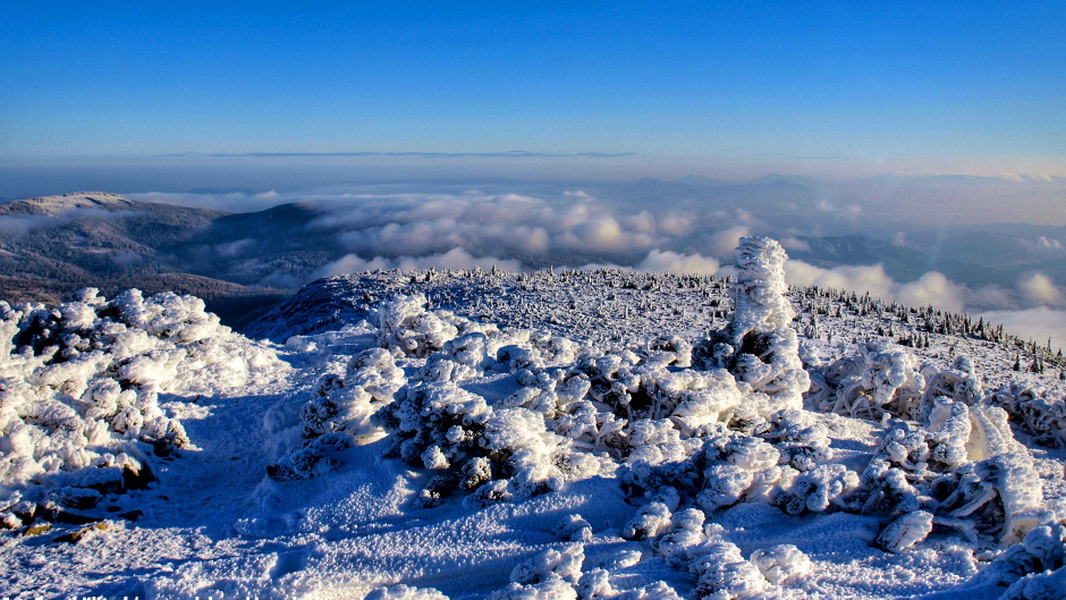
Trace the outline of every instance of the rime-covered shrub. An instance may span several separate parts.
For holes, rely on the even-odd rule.
[[[510,574],[511,584],[490,596],[494,600],[534,599],[539,600],[570,599],[575,600],[579,597],[576,588],[582,578],[582,565],[584,561],[584,550],[582,544],[572,544],[560,550],[548,549],[516,565]]]
[[[732,505],[743,499],[750,501],[767,499],[769,492],[780,482],[794,476],[792,468],[786,465],[779,465],[781,451],[760,438],[741,436],[717,439],[706,446],[707,465],[704,470],[702,490],[697,494],[696,501],[701,508],[710,512]]]
[[[743,558],[739,548],[731,542],[720,540],[709,540],[689,550],[689,572],[696,581],[696,599],[730,600],[751,597],[761,594],[767,589],[769,583],[755,564]]]
[[[768,548],[756,550],[750,555],[750,560],[760,571],[769,582],[776,584],[786,584],[805,576],[812,570],[812,564],[808,556],[793,544],[778,544]]]
[[[570,514],[557,523],[553,530],[554,534],[564,541],[581,542],[586,543],[592,540],[593,534],[592,528],[586,519],[577,514]]]
[[[881,531],[875,541],[876,546],[885,550],[893,552],[899,552],[910,548],[925,539],[932,530],[934,517],[932,513],[922,510],[917,510],[904,514],[893,521]]]
[[[822,384],[818,392],[810,397],[819,410],[855,417],[878,419],[885,413],[900,417],[915,418],[923,392],[925,381],[913,354],[900,347],[891,346],[886,342],[880,340],[859,345],[858,354],[838,360],[820,370]]]
[[[426,507],[438,505],[443,498],[457,490],[474,492],[470,502],[482,504],[514,498],[525,498],[559,488],[565,481],[599,472],[599,462],[588,454],[573,452],[571,440],[556,433],[549,428],[543,412],[521,405],[490,406],[483,397],[463,389],[452,383],[432,382],[409,386],[400,391],[397,400],[379,413],[378,420],[392,435],[391,455],[396,456],[413,466],[442,472],[421,493],[419,504]]]
[[[990,394],[988,401],[992,404],[1000,407],[1007,411],[1012,421],[1016,422],[1025,433],[1031,436],[1035,442],[1041,445],[1054,448],[1066,448],[1066,400],[1046,397],[1046,390],[1021,383],[1015,382],[1003,386]]]
[[[327,373],[321,377],[300,409],[302,440],[298,447],[285,454],[275,464],[267,466],[267,476],[278,481],[305,479],[327,473],[340,467],[342,463],[332,455],[362,440],[380,435],[381,430],[372,420],[380,409],[392,402],[395,394],[407,382],[404,373],[396,364],[391,354],[380,348],[371,348],[360,353],[350,360],[343,374]]]
[[[22,514],[32,516],[32,507],[48,489],[61,507],[90,508],[104,494],[122,490],[130,481],[143,481],[149,472],[145,461],[151,453],[164,453],[190,443],[181,423],[167,415],[159,403],[159,394],[228,394],[248,385],[270,380],[286,369],[273,351],[233,333],[205,310],[201,299],[167,293],[146,298],[137,290],[129,290],[108,301],[91,287],[76,293],[71,301],[53,308],[30,304],[12,306],[0,303],[0,512],[21,506]],[[55,491],[65,486],[88,487],[98,494]]]
[[[548,549],[520,563],[513,568],[510,577],[511,582],[526,585],[539,583],[553,579],[559,579],[574,584],[580,579],[582,566],[585,558],[583,544],[569,544],[560,550]]]
[[[929,412],[925,428],[903,421],[894,421],[882,436],[877,452],[862,475],[862,486],[853,499],[853,505],[864,513],[893,516],[898,524],[877,543],[894,551],[906,546],[903,542],[925,528],[924,512],[933,516],[933,524],[957,530],[973,540],[980,534],[1008,543],[1019,539],[1050,515],[1043,507],[1042,487],[1028,451],[1013,439],[1003,410],[993,407],[971,406],[941,396]]]
[[[656,537],[669,529],[672,519],[671,509],[663,502],[651,502],[642,507],[634,517],[627,522],[622,531],[622,538],[633,540],[643,540]]]
[[[791,325],[795,312],[787,295],[788,287],[785,282],[784,265],[788,258],[780,243],[766,237],[744,237],[737,250],[737,267],[730,287],[734,298],[734,310],[728,327],[723,331],[714,333],[699,351],[704,363],[726,368],[752,391],[766,396],[768,400],[760,412],[764,416],[782,409],[802,409],[803,395],[810,388],[810,379],[800,359],[798,337]]]
[[[772,501],[786,512],[794,515],[825,512],[832,508],[843,509],[847,507],[845,503],[847,495],[859,485],[859,477],[841,464],[822,464],[798,475],[785,487],[777,488]]]
[[[815,466],[832,458],[829,433],[825,425],[814,418],[812,414],[802,410],[782,410],[774,414],[766,421],[754,428],[753,435],[771,444],[779,452],[779,464],[786,465],[800,471],[807,471]]]
[[[428,301],[422,293],[409,296],[401,296],[380,306],[377,313],[378,341],[380,346],[407,356],[424,357],[443,348],[446,343],[466,333],[496,329],[483,326],[444,310],[432,311],[427,309]]]
[[[967,405],[974,405],[981,402],[984,394],[980,377],[976,374],[972,359],[964,354],[955,358],[951,367],[946,369],[937,369],[931,366],[926,366],[922,370],[926,383],[921,402],[922,409],[912,417],[918,420],[924,420],[926,416],[926,407],[934,398],[945,397]]]
[[[645,363],[633,354],[620,353],[601,356],[584,356],[577,364],[571,375],[584,376],[588,382],[588,399],[610,408],[614,415],[631,423],[668,419],[673,427],[686,436],[698,435],[710,428],[714,431],[719,423],[729,423],[741,411],[745,398],[732,375],[722,369],[699,371],[691,369],[675,371],[657,363]]]
[[[363,600],[449,600],[447,596],[435,589],[431,588],[419,588],[400,584],[387,587],[378,587],[374,589],[365,596]]]
[[[1062,579],[1066,570],[1066,528],[1060,523],[1050,522],[1035,527],[1026,534],[1023,539],[1006,549],[989,565],[975,576],[975,581],[991,583],[1009,588],[1000,598],[1031,599],[1060,598],[1064,588]]]

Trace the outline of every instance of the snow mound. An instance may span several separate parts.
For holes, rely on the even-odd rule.
[[[165,293],[145,299],[138,290],[129,290],[109,301],[92,288],[80,290],[70,302],[52,308],[28,303],[14,307],[0,301],[0,509],[8,526],[17,526],[49,511],[93,508],[104,495],[145,483],[151,476],[147,458],[190,445],[182,423],[166,413],[159,403],[160,394],[183,395],[239,393],[285,370],[272,349],[252,342],[220,325],[217,317],[205,312],[201,299]]]

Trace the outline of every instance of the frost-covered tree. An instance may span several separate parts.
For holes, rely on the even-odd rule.
[[[795,312],[788,297],[788,286],[785,280],[784,265],[788,258],[778,241],[764,237],[746,237],[741,239],[737,252],[738,258],[736,273],[731,282],[734,310],[726,330],[713,333],[702,353],[712,366],[726,368],[735,374],[738,380],[749,385],[752,391],[766,395],[770,399],[761,413],[769,413],[777,410],[802,408],[802,396],[810,388],[810,380],[800,360],[798,335],[791,325]]]

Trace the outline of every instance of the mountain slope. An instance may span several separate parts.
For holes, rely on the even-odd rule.
[[[822,290],[794,290],[782,304],[784,288],[757,278],[725,280],[613,271],[510,273],[421,271],[334,278],[315,283],[259,321],[254,329],[288,342],[273,347],[225,338],[232,349],[213,358],[224,366],[282,378],[233,390],[189,371],[128,370],[131,375],[159,377],[161,406],[186,430],[190,445],[143,458],[157,478],[147,489],[104,495],[95,508],[61,510],[90,524],[49,522],[52,530],[3,534],[0,580],[10,593],[190,598],[212,594],[269,598],[498,598],[540,596],[555,598],[800,598],[999,597],[1014,581],[1041,583],[1041,568],[1061,569],[1052,525],[1066,517],[1065,438],[1036,428],[1026,411],[1062,409],[1058,357],[958,317]],[[973,454],[956,453],[937,420],[958,425],[964,413],[986,438],[966,432]],[[810,378],[802,407],[772,411],[803,383],[798,367]],[[923,390],[956,400],[936,400],[936,419],[919,415]],[[1014,360],[1044,362],[1044,374],[1011,371]],[[1013,431],[996,428],[999,406],[1011,410]],[[167,314],[176,324],[203,320],[194,312]],[[1018,545],[1006,521],[1032,530]],[[733,360],[727,346],[762,355]],[[292,370],[253,352],[274,351]],[[961,482],[967,473],[980,478],[971,493]],[[1035,497],[1049,513],[1025,513]],[[1011,475],[987,477],[983,470],[1007,468]],[[1023,400],[1040,387],[1048,389],[1039,401]],[[84,310],[69,306],[54,314],[84,315]],[[1046,531],[1023,518],[1051,520]],[[64,566],[56,573],[38,567],[47,562]],[[938,459],[922,458],[929,443]],[[145,355],[163,365],[167,355]],[[99,320],[115,313],[100,307]]]

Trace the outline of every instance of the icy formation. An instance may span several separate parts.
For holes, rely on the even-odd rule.
[[[274,464],[267,467],[268,477],[279,481],[304,479],[330,472],[342,465],[332,455],[362,440],[377,437],[381,431],[372,421],[375,414],[384,406],[392,402],[395,394],[406,382],[406,377],[389,352],[380,348],[364,350],[349,362],[343,374],[329,373],[322,376],[310,393],[310,398],[300,407],[301,427],[298,447],[286,453]]]
[[[957,530],[974,541],[980,533],[1010,543],[1017,541],[1034,527],[1055,517],[1043,505],[1042,487],[1028,450],[1014,440],[1006,421],[1006,413],[995,407],[973,407],[942,397],[922,428],[905,421],[895,421],[882,438],[878,452],[862,475],[863,485],[855,501],[864,513],[898,516],[881,534],[878,544],[887,549],[898,550],[911,546],[929,534],[934,524]]]
[[[920,371],[915,356],[900,347],[892,347],[883,340],[859,345],[859,354],[840,359],[816,373],[813,378],[816,383],[810,397],[819,409],[855,417],[879,418],[884,414],[909,418],[915,418],[926,382]]]
[[[131,459],[160,470],[156,487],[106,501],[107,510],[123,501],[148,513],[135,523],[111,520],[43,533],[9,510],[0,587],[97,596],[188,597],[216,594],[270,597],[664,599],[807,597],[911,597],[949,590],[978,597],[1052,598],[1063,578],[1065,492],[1060,453],[1041,447],[1061,444],[1059,386],[1052,377],[1018,372],[1019,384],[1007,387],[994,367],[1023,351],[991,343],[989,330],[953,316],[819,290],[786,290],[780,276],[784,253],[772,240],[748,239],[727,299],[723,280],[598,271],[567,273],[376,273],[350,302],[360,305],[357,319],[331,321],[345,328],[292,339],[279,350],[293,366],[288,384],[268,397],[205,398],[173,413],[183,390],[215,386],[200,373],[225,381],[233,374],[186,362],[213,344],[230,344],[227,357],[253,356],[261,347],[215,330],[197,313],[168,325],[148,300],[123,326],[144,332],[152,347],[116,358],[93,377],[113,378],[120,392],[148,396],[147,384],[121,378],[156,376],[159,412],[213,452],[172,451],[161,426],[119,433],[107,417],[88,417],[87,390],[50,392],[84,421],[103,418],[107,444],[87,451],[113,453],[122,444]],[[84,360],[76,340],[47,322],[24,335],[7,321],[12,360],[40,369]],[[64,472],[19,491],[57,506],[90,503],[101,493],[86,483],[59,482],[59,477],[109,474],[118,482],[124,472],[117,466]],[[58,560],[73,572],[53,585],[36,566]],[[118,310],[94,309],[85,322],[119,321]],[[9,361],[4,385],[32,385]],[[172,369],[168,357],[176,347],[187,352]],[[332,308],[307,305],[306,314],[332,314]],[[792,327],[806,332],[802,348]]]
[[[788,287],[785,281],[784,264],[788,256],[776,240],[760,237],[743,237],[737,250],[738,261],[731,289],[734,301],[734,310],[727,329],[712,335],[705,353],[709,354],[714,365],[727,368],[754,391],[768,396],[766,414],[775,410],[803,408],[803,395],[809,389],[810,379],[800,359],[798,335],[791,325],[795,312],[788,297]]]
[[[1047,389],[1019,383],[1010,383],[991,393],[990,402],[1006,410],[1010,416],[1011,420],[1018,423],[1022,429],[1038,443],[1052,448],[1066,448],[1066,401],[1061,398],[1049,398]]]
[[[270,371],[285,371],[273,351],[250,343],[219,324],[217,317],[204,311],[204,303],[197,298],[164,293],[145,299],[138,290],[130,290],[109,301],[89,287],[76,294],[72,301],[50,309],[41,305],[12,306],[0,301],[0,476],[0,507],[6,526],[16,526],[44,511],[93,508],[104,495],[146,482],[151,477],[147,458],[190,444],[183,425],[160,408],[159,394],[194,395],[211,389],[236,391],[258,379],[270,379]]]
[[[536,331],[496,330],[445,314],[426,311],[424,298],[400,298],[382,308],[378,342],[399,353],[419,354],[420,349],[439,345],[439,351],[429,357],[418,378],[397,392],[396,401],[386,405],[376,418],[392,436],[391,454],[414,466],[440,472],[421,493],[420,505],[433,506],[455,491],[471,491],[474,504],[529,497],[558,489],[566,482],[612,471],[616,460],[638,473],[664,463],[683,461],[702,450],[704,437],[717,434],[727,426],[750,429],[799,397],[806,374],[779,368],[798,361],[794,332],[786,325],[768,327],[773,357],[768,365],[755,356],[742,355],[737,376],[720,367],[692,369],[692,345],[675,338],[659,338],[634,351],[625,349],[602,350]],[[515,391],[496,397],[483,395],[468,383],[503,375]],[[752,292],[753,296],[774,303],[782,298]],[[760,484],[763,490],[777,479]]]

